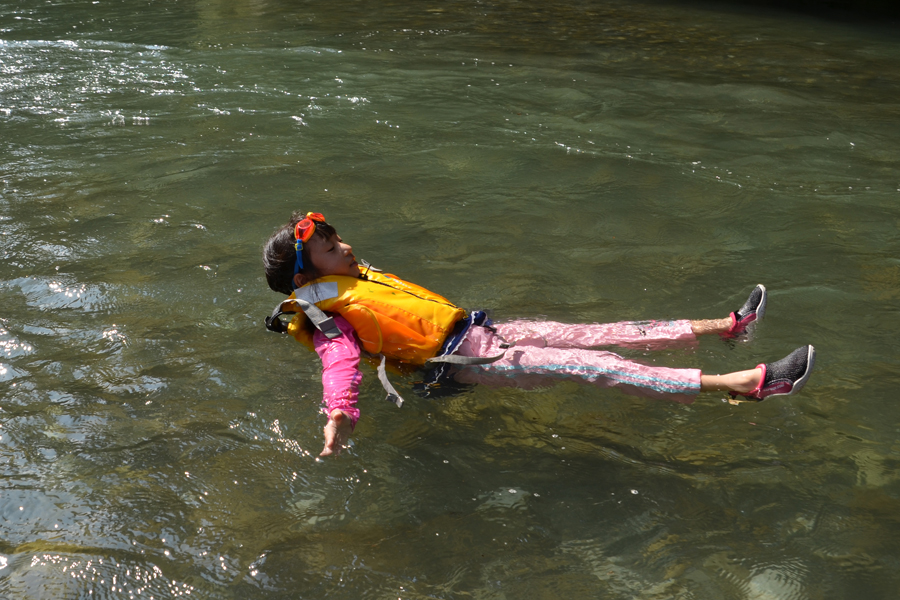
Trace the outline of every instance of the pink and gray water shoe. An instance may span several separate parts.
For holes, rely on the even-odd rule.
[[[800,391],[809,378],[815,363],[816,352],[812,344],[798,348],[784,358],[775,362],[757,365],[762,371],[762,377],[760,383],[754,390],[742,395],[752,400],[760,401],[772,396],[785,395],[790,395]]]
[[[729,338],[742,337],[748,339],[752,336],[753,330],[757,321],[761,320],[765,313],[767,300],[767,292],[764,285],[759,284],[751,291],[750,295],[744,305],[736,311],[731,313],[732,324],[729,330],[721,335],[724,338]]]

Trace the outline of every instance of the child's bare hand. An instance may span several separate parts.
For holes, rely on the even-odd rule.
[[[352,431],[352,426],[350,418],[339,409],[335,409],[330,413],[328,422],[324,428],[325,446],[320,456],[328,456],[334,454],[340,454],[341,450],[349,438]]]

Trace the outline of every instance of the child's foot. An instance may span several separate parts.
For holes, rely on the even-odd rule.
[[[731,338],[743,336],[749,339],[757,321],[761,320],[765,312],[767,299],[767,292],[765,286],[758,284],[751,292],[749,297],[742,307],[730,314],[731,322],[731,326],[728,330],[720,335],[724,338]]]
[[[790,395],[800,391],[809,378],[815,362],[816,351],[812,345],[808,345],[799,348],[781,360],[772,363],[757,365],[763,371],[760,383],[752,391],[740,394],[750,399],[760,401],[770,396],[785,395]]]

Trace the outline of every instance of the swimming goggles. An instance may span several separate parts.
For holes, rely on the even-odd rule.
[[[309,241],[316,231],[316,223],[325,223],[325,217],[320,213],[308,212],[305,218],[297,223],[294,231],[296,240],[295,244],[296,258],[294,273],[296,275],[301,272],[304,266],[302,256],[303,243]]]

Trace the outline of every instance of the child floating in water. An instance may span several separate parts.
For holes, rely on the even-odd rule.
[[[267,281],[272,289],[290,296],[265,322],[270,330],[288,333],[312,346],[323,361],[323,401],[328,419],[322,456],[340,452],[360,417],[356,404],[362,374],[359,369],[361,349],[383,358],[378,374],[391,399],[399,405],[403,402],[386,378],[384,357],[419,366],[432,366],[425,390],[452,376],[458,382],[529,387],[562,377],[570,377],[602,387],[616,386],[625,393],[689,403],[702,391],[722,391],[759,401],[771,396],[795,394],[806,384],[814,364],[815,348],[804,345],[778,361],[723,375],[707,375],[696,369],[678,369],[648,366],[627,360],[611,352],[591,349],[603,346],[658,348],[695,341],[697,335],[716,334],[726,338],[746,336],[766,311],[766,287],[757,285],[741,308],[722,319],[637,322],[606,324],[567,324],[545,321],[516,321],[494,324],[479,310],[468,314],[439,295],[357,262],[351,248],[320,213],[294,213],[289,223],[278,229],[266,243],[263,256]],[[281,313],[297,313],[286,327],[279,319]]]

